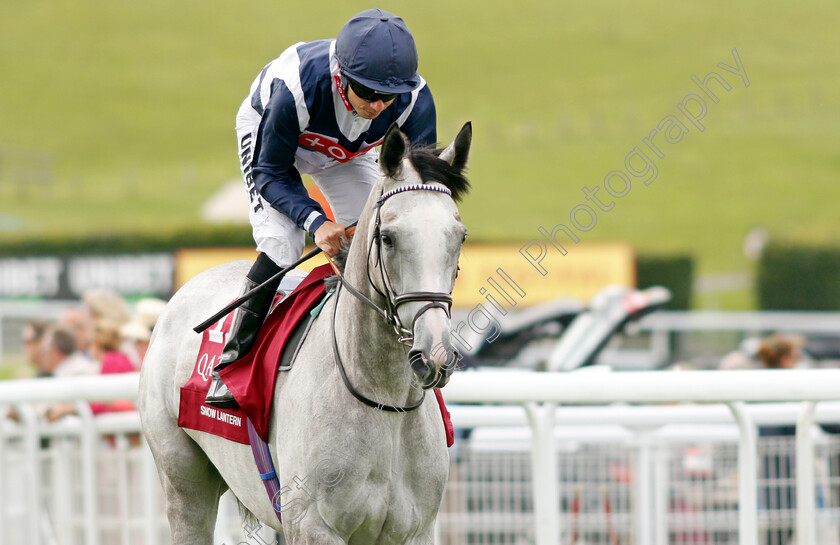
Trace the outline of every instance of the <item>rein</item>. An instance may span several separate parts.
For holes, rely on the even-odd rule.
[[[373,236],[369,245],[366,263],[366,272],[370,286],[385,299],[387,305],[383,309],[349,283],[329,255],[325,254],[340,282],[339,291],[343,286],[354,296],[381,316],[387,324],[392,326],[400,343],[410,346],[413,342],[413,331],[404,326],[398,315],[398,309],[401,304],[418,301],[430,301],[414,315],[412,325],[424,313],[432,308],[441,308],[451,317],[450,310],[452,298],[450,293],[420,291],[403,293],[396,295],[381,258],[382,253],[380,228],[381,224],[381,207],[388,198],[403,192],[420,190],[440,192],[451,196],[451,192],[447,187],[424,185],[403,186],[390,191],[382,195],[376,205],[376,216]],[[405,407],[387,405],[371,400],[356,390],[350,381],[340,357],[336,331],[336,319],[338,303],[338,290],[332,316],[332,335],[334,356],[342,379],[349,392],[357,399],[370,407],[391,412],[407,412],[418,408],[425,400],[425,389],[419,400]],[[370,273],[371,251],[376,244],[376,264],[379,269],[385,293],[379,290],[372,280]]]
[[[418,401],[406,406],[393,406],[374,401],[360,393],[353,385],[350,381],[340,356],[337,339],[336,326],[336,318],[338,303],[338,290],[336,296],[336,303],[333,308],[332,323],[332,329],[333,351],[340,375],[348,391],[357,399],[368,406],[377,409],[392,412],[399,412],[404,413],[418,408],[423,402],[425,397],[427,391],[423,390],[421,397]]]

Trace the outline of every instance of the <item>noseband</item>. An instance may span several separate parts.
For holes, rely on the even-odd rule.
[[[412,292],[406,292],[396,295],[389,276],[382,260],[381,215],[381,207],[387,199],[399,193],[422,190],[439,192],[451,196],[451,191],[445,187],[424,185],[410,185],[394,189],[384,194],[377,203],[373,237],[369,246],[367,265],[367,274],[370,284],[376,292],[386,300],[385,319],[393,328],[398,337],[399,342],[409,345],[413,344],[413,331],[404,326],[398,315],[398,309],[401,304],[418,301],[430,301],[417,312],[412,320],[412,326],[420,316],[431,308],[441,308],[451,319],[450,310],[452,303],[452,297],[450,293],[420,291]],[[374,243],[376,247],[376,265],[380,272],[380,277],[386,293],[381,292],[373,282],[370,276],[370,254]]]
[[[452,301],[451,293],[419,291],[396,294],[382,260],[381,217],[381,207],[387,199],[397,194],[409,191],[434,191],[452,196],[449,188],[422,184],[399,187],[383,194],[377,202],[373,236],[369,244],[366,262],[366,272],[370,286],[386,300],[385,308],[382,308],[352,286],[340,272],[330,258],[330,262],[340,281],[340,287],[344,287],[362,302],[376,311],[394,329],[399,342],[409,346],[413,345],[413,330],[405,327],[398,314],[399,305],[410,302],[424,301],[428,303],[420,308],[412,320],[412,326],[421,315],[432,308],[442,308],[449,318]],[[337,305],[337,301],[333,310],[333,351],[342,379],[352,395],[370,407],[393,412],[406,412],[418,408],[425,399],[425,390],[418,401],[404,407],[385,405],[369,399],[357,391],[349,380],[339,354],[335,326]],[[374,245],[376,249],[376,265],[379,269],[384,292],[380,290],[372,280],[370,268],[371,255]]]

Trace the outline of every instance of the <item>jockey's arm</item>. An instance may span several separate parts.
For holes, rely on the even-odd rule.
[[[255,185],[262,196],[271,206],[294,221],[298,227],[307,231],[315,238],[315,233],[322,224],[327,221],[327,217],[318,203],[309,197],[300,175],[294,164],[298,142],[299,128],[294,98],[282,82],[278,82],[279,87],[273,94],[263,115],[257,139],[253,172]]]

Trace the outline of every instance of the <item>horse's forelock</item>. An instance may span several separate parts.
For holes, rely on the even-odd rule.
[[[438,157],[444,150],[425,147],[415,147],[410,150],[407,157],[418,173],[424,183],[438,182],[451,190],[453,199],[457,202],[470,190],[470,183],[461,169]]]

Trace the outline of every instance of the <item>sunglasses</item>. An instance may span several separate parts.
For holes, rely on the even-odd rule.
[[[358,97],[367,102],[374,102],[380,100],[386,103],[392,101],[396,97],[396,93],[381,93],[368,88],[349,78],[347,78],[348,83]]]

